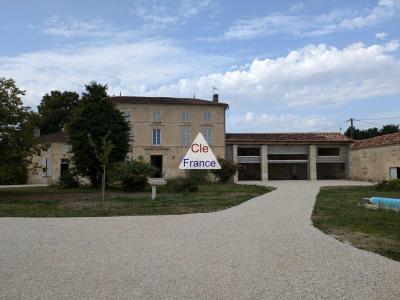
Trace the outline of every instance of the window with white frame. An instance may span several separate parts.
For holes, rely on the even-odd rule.
[[[203,131],[203,135],[206,141],[209,145],[211,145],[213,141],[213,132],[212,128],[205,128]]]
[[[204,121],[207,122],[211,122],[212,117],[212,113],[210,112],[204,112],[203,117]]]
[[[51,177],[52,175],[52,162],[51,158],[46,156],[46,157],[43,158],[42,163],[42,176],[47,177]]]
[[[71,148],[71,146],[67,144],[61,144],[60,148],[61,148],[60,150],[62,155],[64,155],[70,152]]]
[[[152,144],[155,145],[160,145],[161,143],[161,129],[153,129],[152,132]]]
[[[189,116],[190,118],[189,112],[185,111],[185,113],[184,111],[182,115],[183,121],[183,122],[188,123],[189,121]]]
[[[191,141],[190,140],[190,129],[189,127],[185,127],[183,128],[182,137],[182,142],[184,146],[189,146]]]
[[[161,122],[160,117],[160,111],[153,111],[152,114],[152,122]]]
[[[129,111],[122,111],[122,114],[124,118],[127,122],[130,122],[131,120],[131,112]]]

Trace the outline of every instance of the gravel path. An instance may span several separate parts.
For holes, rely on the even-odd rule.
[[[171,216],[46,219],[0,218],[0,298],[9,299],[82,299],[86,298],[99,299],[121,298],[130,299],[394,299],[400,299],[400,264],[378,255],[360,250],[339,242],[322,233],[311,225],[310,216],[316,195],[321,185],[356,184],[342,181],[304,182],[270,182],[277,190],[230,209],[215,213]]]

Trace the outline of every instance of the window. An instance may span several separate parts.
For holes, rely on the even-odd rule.
[[[189,112],[183,112],[182,116],[183,120],[183,122],[188,123],[189,121]]]
[[[160,111],[153,111],[152,114],[152,122],[161,122],[160,117]]]
[[[205,122],[211,122],[212,115],[211,112],[204,112],[204,113],[203,117]]]
[[[160,143],[161,139],[160,141],[161,135],[161,130],[159,129],[153,129],[152,132],[152,144],[154,145],[158,145],[162,144]]]
[[[238,148],[238,156],[260,156],[260,148]]]
[[[322,148],[318,148],[318,156],[339,156],[340,152],[340,149],[337,147],[332,148],[334,147],[329,148],[321,147]]]
[[[52,175],[52,161],[50,157],[45,157],[42,161],[42,169],[43,171],[42,176],[47,177],[51,177]]]
[[[182,137],[182,142],[184,146],[186,146],[190,145],[190,128],[186,127],[183,128]]]
[[[131,114],[130,111],[122,111],[122,116],[124,117],[125,121],[130,122],[131,118]]]
[[[70,150],[71,149],[70,145],[66,144],[61,144],[61,150],[60,150],[62,155],[63,155],[67,154]]]
[[[213,141],[212,130],[212,128],[206,128],[203,130],[203,134],[206,141],[209,145],[211,145]]]

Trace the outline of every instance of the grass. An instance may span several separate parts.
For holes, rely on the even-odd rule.
[[[62,189],[57,187],[44,187],[13,189],[0,189],[0,217],[85,217],[108,216],[147,215],[180,214],[213,212],[235,206],[259,195],[269,192],[273,188],[251,185],[215,184],[201,185],[197,193],[174,193],[165,186],[157,187],[157,198],[154,202],[150,200],[150,190],[140,193],[127,193],[115,188],[109,189],[103,206],[101,206],[100,195],[98,190],[91,188]]]
[[[395,260],[400,261],[400,212],[384,209],[370,209],[358,204],[362,198],[376,196],[383,197],[400,198],[400,191],[396,190],[388,191],[377,191],[374,186],[367,186],[365,187],[323,187],[317,197],[312,216],[312,220],[315,226],[324,232],[331,235],[344,242],[349,243],[358,248],[377,253]]]

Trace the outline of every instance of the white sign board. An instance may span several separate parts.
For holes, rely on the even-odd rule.
[[[221,167],[208,144],[207,143],[203,135],[199,132],[190,147],[188,151],[182,160],[179,166],[179,169],[221,169]]]

